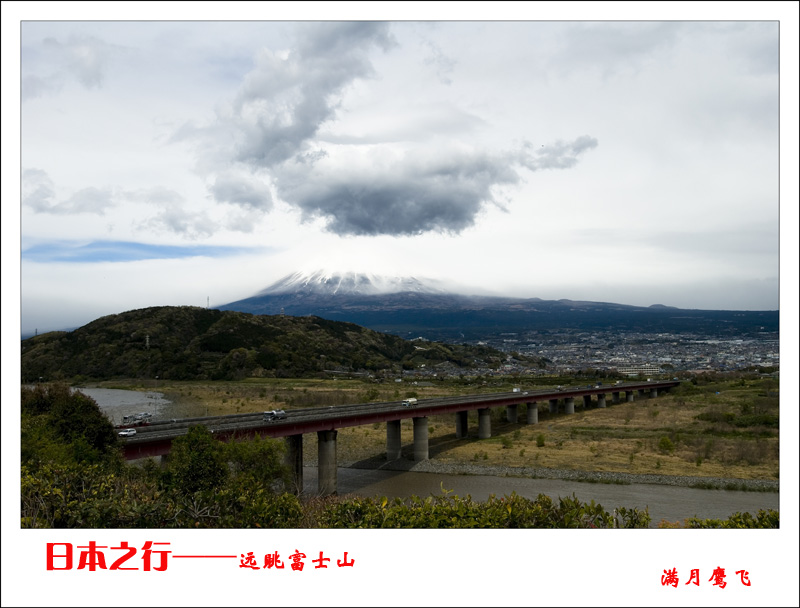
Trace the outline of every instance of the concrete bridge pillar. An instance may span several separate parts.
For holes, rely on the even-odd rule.
[[[487,439],[491,437],[491,410],[488,408],[480,408],[478,412],[479,423],[478,434],[479,439]]]
[[[468,411],[461,411],[456,413],[456,438],[464,438],[468,437]]]
[[[557,413],[558,411],[558,400],[556,399],[550,399],[549,402],[549,412],[552,413]]]
[[[658,389],[656,388],[652,388],[650,391],[650,397],[654,398],[658,396]]]
[[[569,397],[565,399],[565,413],[568,414],[573,414],[575,413],[574,404],[574,399],[573,397]]]
[[[395,460],[401,457],[401,420],[387,421],[387,460]]]
[[[633,402],[634,400],[634,396],[635,392],[632,390],[630,391],[625,391],[626,395],[626,401],[629,402]]]
[[[506,406],[506,418],[508,422],[512,423],[516,423],[518,420],[518,405],[516,404]]]
[[[526,424],[538,424],[538,405],[536,402],[526,403],[527,409],[527,413]]]
[[[584,395],[583,398],[583,406],[585,409],[590,407],[591,405],[591,395]]]
[[[645,395],[645,389],[638,389],[639,396],[643,398]]]
[[[287,450],[286,457],[287,463],[290,467],[291,477],[290,476],[291,489],[295,494],[300,495],[303,491],[303,434],[299,434],[286,437]]]
[[[616,391],[612,393],[612,403],[615,404],[620,402],[620,391]]]
[[[413,424],[414,450],[414,461],[421,461],[429,459],[428,438],[428,417],[413,417]]]
[[[337,475],[336,446],[337,430],[317,431],[318,439],[318,492],[320,496],[325,496],[337,493]]]
[[[606,395],[604,394],[599,394],[598,397],[598,407],[601,408],[606,408]]]

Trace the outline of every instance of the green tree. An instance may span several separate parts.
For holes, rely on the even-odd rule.
[[[184,493],[190,493],[217,488],[223,484],[228,476],[229,472],[224,445],[215,439],[204,425],[191,426],[186,436],[176,438],[173,442],[169,462],[169,469],[173,487]]]
[[[225,454],[234,475],[244,481],[267,487],[276,482],[288,483],[289,475],[289,467],[284,463],[285,447],[283,441],[258,437],[252,440],[242,441],[234,441],[224,444]]]
[[[51,414],[51,418],[58,433],[64,438],[72,443],[85,442],[89,448],[98,452],[104,452],[117,442],[113,425],[101,410],[94,399],[76,391],[67,399],[60,399],[55,402]]]
[[[21,397],[22,457],[23,463],[70,460],[76,462],[98,462],[114,453],[117,441],[113,426],[93,399],[63,384],[39,385],[33,388],[22,387]]]

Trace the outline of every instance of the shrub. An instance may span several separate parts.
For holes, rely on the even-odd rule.
[[[659,450],[663,453],[671,453],[674,451],[675,447],[672,441],[666,436],[662,436],[658,442],[658,446]]]
[[[405,501],[399,498],[389,501],[386,497],[369,499],[359,498],[344,500],[330,500],[319,512],[316,527],[343,528],[612,528],[616,527],[631,528],[649,527],[650,519],[649,512],[619,508],[613,516],[595,502],[583,503],[574,497],[559,498],[557,502],[542,493],[534,500],[526,499],[513,493],[499,498],[493,495],[484,503],[474,502],[469,495],[465,499],[457,496],[432,496],[423,500],[415,496]]]
[[[274,494],[268,488],[244,478],[238,478],[214,491],[201,491],[190,494],[163,490],[157,482],[158,474],[152,467],[127,467],[117,473],[96,465],[84,466],[66,466],[48,464],[41,467],[34,473],[26,467],[22,467],[21,500],[21,528],[298,528],[303,522],[303,510],[299,500],[291,494]]]
[[[779,419],[777,415],[765,414],[753,414],[749,415],[742,415],[736,418],[732,423],[737,427],[764,426],[772,428],[779,428]]]
[[[735,415],[731,413],[723,412],[713,411],[711,412],[705,412],[698,415],[694,417],[699,420],[717,423],[731,423],[735,420]]]
[[[679,529],[683,527],[680,521],[672,522],[662,519],[657,526],[660,529]]]
[[[737,512],[731,515],[727,520],[690,518],[686,520],[686,527],[689,528],[761,528],[779,528],[779,511],[770,509],[766,510],[759,510],[754,518],[749,512]]]
[[[543,447],[545,444],[545,438],[544,434],[538,434],[536,438],[536,443],[537,447]]]

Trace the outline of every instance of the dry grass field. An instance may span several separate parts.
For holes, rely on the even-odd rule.
[[[736,379],[696,384],[685,382],[677,389],[653,399],[638,397],[631,403],[612,404],[609,394],[606,408],[576,406],[576,414],[549,414],[547,403],[539,403],[539,424],[526,425],[526,405],[519,405],[518,423],[507,423],[504,407],[492,410],[492,438],[483,440],[477,439],[477,412],[469,414],[469,437],[460,439],[455,438],[455,417],[451,415],[429,418],[429,455],[444,462],[539,467],[593,471],[752,479],[775,479],[779,478],[778,387],[774,379]],[[488,391],[509,390],[512,385],[487,387],[443,382],[422,386],[409,383],[369,383],[358,380],[253,379],[237,382],[160,382],[156,388],[153,384],[106,382],[98,386],[161,391],[189,416],[210,415],[396,400],[409,396],[423,398]],[[337,448],[339,462],[348,463],[385,455],[386,425],[376,424],[339,430]],[[402,422],[403,454],[410,459],[413,450],[412,421]],[[309,436],[304,443],[304,461],[309,464],[316,461],[316,440]]]

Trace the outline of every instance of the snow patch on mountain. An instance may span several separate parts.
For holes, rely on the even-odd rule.
[[[420,279],[413,277],[393,277],[364,273],[317,270],[310,272],[296,272],[286,276],[261,291],[258,295],[270,295],[290,293],[306,293],[336,295],[375,295],[404,292],[412,292],[434,294],[444,294],[449,292],[441,281],[430,279]]]

